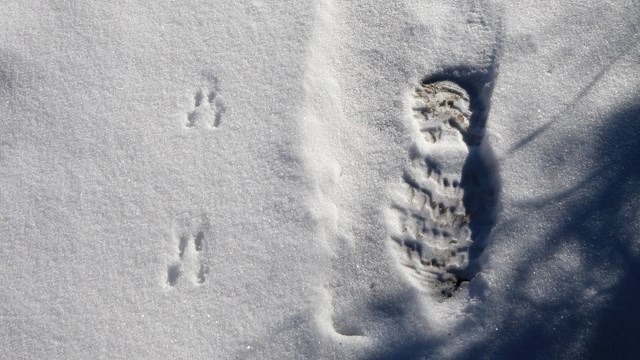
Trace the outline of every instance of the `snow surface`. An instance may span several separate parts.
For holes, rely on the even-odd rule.
[[[466,0],[420,1],[179,1],[125,2],[5,1],[0,5],[0,281],[0,358],[7,359],[514,359],[640,359],[640,284],[635,277],[640,271],[640,12],[637,1]],[[416,252],[389,237],[405,223],[390,215],[402,195],[403,174],[414,166],[421,132],[415,121],[414,92],[420,81],[455,81],[471,95],[480,143],[469,146],[470,172],[484,175],[480,190],[465,190],[465,208],[482,207],[487,211],[470,222],[474,244],[469,251],[470,266],[450,299],[432,296],[430,286],[412,280],[411,270],[397,260]]]

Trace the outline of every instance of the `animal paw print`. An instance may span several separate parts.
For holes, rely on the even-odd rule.
[[[193,100],[194,104],[193,110],[188,112],[185,126],[188,128],[216,128],[220,126],[222,115],[225,110],[221,98],[217,92],[213,90],[212,91],[202,88],[195,95]]]
[[[167,271],[167,284],[171,287],[177,286],[181,279],[185,279],[196,285],[201,285],[205,283],[207,275],[209,271],[207,266],[202,261],[202,253],[205,246],[205,231],[201,229],[194,233],[189,231],[185,231],[179,234],[176,240],[177,260],[169,265]]]

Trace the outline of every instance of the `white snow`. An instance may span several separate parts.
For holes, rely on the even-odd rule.
[[[640,359],[639,331],[640,211],[640,11],[636,1],[501,1],[497,0],[391,1],[234,1],[82,2],[22,0],[0,4],[0,359],[512,359]],[[449,297],[435,296],[434,282],[418,280],[402,260],[419,252],[398,239],[407,224],[394,214],[411,207],[403,174],[421,173],[424,160],[441,162],[448,183],[464,174],[479,177],[477,188],[464,183],[464,208],[472,209],[470,267],[455,275],[459,286]],[[487,120],[453,143],[436,145],[421,141],[414,92],[420,82],[455,81],[470,94],[473,121]],[[422,176],[437,193],[445,181]],[[469,153],[463,171],[459,157]]]

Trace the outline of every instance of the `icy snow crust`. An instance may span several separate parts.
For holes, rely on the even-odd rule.
[[[0,359],[167,358],[212,359],[529,359],[640,358],[638,299],[640,295],[640,142],[640,9],[634,1],[405,1],[391,2],[317,0],[313,2],[285,1],[185,2],[9,2],[0,7],[0,281]]]

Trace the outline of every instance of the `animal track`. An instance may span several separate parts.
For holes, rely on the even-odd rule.
[[[205,88],[198,90],[194,97],[194,106],[192,111],[188,112],[185,125],[188,128],[194,128],[198,127],[203,128],[216,128],[220,126],[222,115],[225,110],[221,97],[217,93],[216,91],[210,91]]]
[[[483,220],[488,217],[476,215],[480,210],[476,200],[472,201],[464,194],[468,192],[482,201],[486,200],[484,196],[477,195],[479,191],[495,194],[491,189],[490,181],[484,181],[488,176],[477,169],[485,169],[480,166],[473,166],[481,139],[483,124],[472,126],[471,98],[463,88],[451,81],[439,81],[420,85],[415,92],[414,120],[421,135],[415,139],[411,153],[411,165],[404,171],[403,178],[406,195],[392,206],[398,226],[391,234],[393,248],[400,262],[420,288],[442,299],[451,297],[462,281],[469,280],[469,250],[474,241],[471,226],[475,217]]]
[[[209,271],[207,265],[202,262],[203,258],[203,250],[205,249],[208,231],[206,226],[200,226],[195,228],[193,227],[186,227],[181,231],[174,235],[175,246],[177,259],[170,264],[167,269],[167,278],[166,283],[171,287],[176,286],[183,278],[190,281],[196,285],[201,285],[205,283],[207,275]]]

